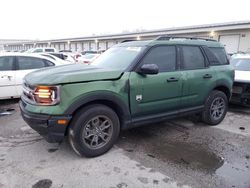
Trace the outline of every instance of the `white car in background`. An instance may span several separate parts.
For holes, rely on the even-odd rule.
[[[96,58],[100,56],[100,54],[85,54],[87,55],[82,55],[82,56],[78,58],[78,63],[91,64]]]
[[[231,101],[232,103],[236,103],[241,104],[245,106],[249,106],[250,108],[250,55],[237,55],[231,59],[231,63],[233,66],[235,70],[235,77],[232,94]]]
[[[56,52],[58,51],[54,48],[49,47],[41,48],[37,47],[39,48],[34,48],[27,50],[27,53],[43,53],[46,52],[44,53],[49,52]]]
[[[3,53],[5,54],[0,54],[0,99],[19,98],[22,92],[22,84],[24,76],[29,73],[35,70],[46,67],[53,66],[57,66],[61,65],[72,64],[71,63],[59,61],[56,61],[47,57],[42,56],[37,54],[33,54],[13,53]]]
[[[54,55],[49,53],[39,53],[39,55],[49,58],[52,60],[59,62],[63,63],[62,64],[74,63],[74,62],[67,60],[67,56],[66,58],[65,55],[61,54],[63,55],[65,59],[65,60],[62,59],[57,57],[57,56]]]

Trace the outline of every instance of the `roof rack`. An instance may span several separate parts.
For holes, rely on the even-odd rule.
[[[134,40],[130,39],[132,40],[129,39],[127,40],[120,41],[122,42],[120,43],[131,42],[136,41]]]
[[[183,39],[196,40],[200,40],[211,41],[215,42],[217,40],[205,38],[194,37],[190,37],[178,36],[172,36],[166,35],[164,36],[160,36],[155,39],[156,40],[164,40],[179,39]]]

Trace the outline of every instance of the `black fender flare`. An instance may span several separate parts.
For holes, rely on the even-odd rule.
[[[64,114],[68,114],[71,115],[79,109],[84,106],[92,103],[99,102],[102,104],[103,101],[104,105],[106,101],[107,102],[111,104],[114,104],[119,110],[120,114],[119,114],[125,124],[131,120],[131,114],[129,108],[129,106],[121,99],[115,94],[112,92],[102,91],[100,92],[91,92],[86,95],[81,96],[76,100],[65,110]]]

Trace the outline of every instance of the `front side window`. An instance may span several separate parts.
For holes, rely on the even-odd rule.
[[[37,69],[41,68],[46,67],[46,65],[43,59],[41,59],[33,57],[18,57],[17,60],[18,60],[18,64],[19,70]]]
[[[13,68],[14,58],[12,57],[0,57],[0,71],[8,71],[13,70]]]
[[[189,70],[200,69],[205,67],[205,59],[202,53],[200,48],[197,46],[183,46],[182,49],[183,56],[182,57],[182,68],[185,70]]]
[[[155,64],[158,66],[159,70],[159,72],[166,72],[175,71],[176,69],[176,51],[175,46],[159,46],[153,48],[147,53],[142,62],[144,64]]]

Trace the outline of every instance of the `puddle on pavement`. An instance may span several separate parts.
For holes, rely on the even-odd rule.
[[[42,179],[44,180],[40,180],[31,187],[33,188],[50,188],[52,184],[52,181],[49,179]]]
[[[210,173],[214,173],[216,170],[222,166],[224,162],[222,158],[214,153],[208,146],[194,143],[189,143],[182,141],[177,140],[173,141],[164,136],[158,135],[153,133],[153,134],[148,133],[145,129],[141,131],[137,129],[138,130],[132,131],[127,131],[123,137],[118,144],[118,146],[124,149],[130,156],[134,152],[140,152],[144,153],[149,157],[160,160],[164,162],[171,162],[196,170],[203,170]]]
[[[201,148],[201,146],[189,144],[188,143],[176,142],[170,143],[172,142],[167,142],[163,143],[154,143],[153,147],[151,149],[150,147],[151,153],[150,152],[151,156],[154,152],[154,156],[164,161],[168,161],[169,160],[176,163],[180,163],[188,166],[193,169],[197,169],[206,170],[213,172],[217,169],[223,165],[223,159],[215,154],[211,151],[209,151],[206,149]]]

